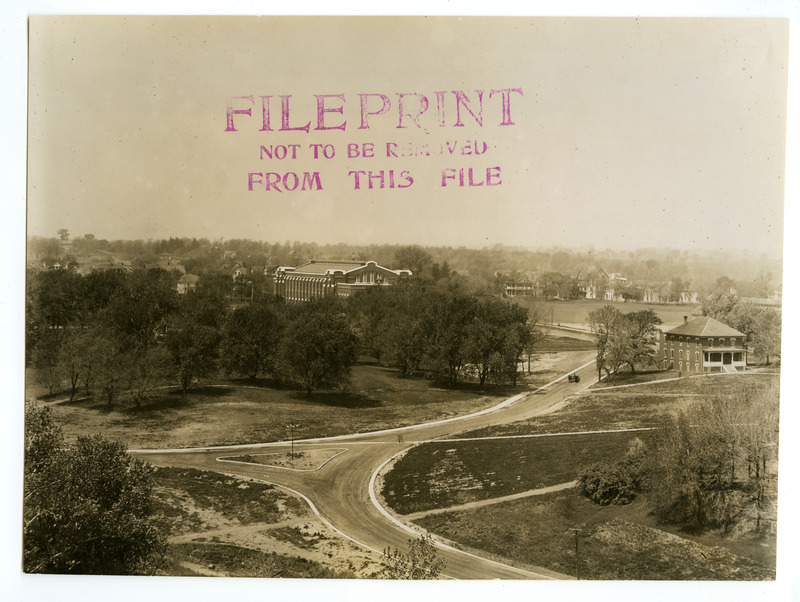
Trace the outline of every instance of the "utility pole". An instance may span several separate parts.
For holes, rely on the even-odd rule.
[[[578,536],[580,532],[580,528],[570,528],[570,531],[574,532],[575,536],[575,556],[576,576],[577,580],[580,580],[580,573],[579,550],[579,541]]]

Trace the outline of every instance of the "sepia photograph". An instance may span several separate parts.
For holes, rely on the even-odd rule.
[[[790,305],[787,127],[791,122],[790,19],[786,15],[620,16],[380,15],[68,14],[45,9],[26,17],[24,237],[18,380],[19,510],[7,515],[17,536],[16,571],[36,588],[53,575],[79,575],[94,588],[113,575],[178,591],[182,583],[220,593],[229,582],[302,597],[324,596],[327,587],[345,598],[415,592],[469,598],[467,580],[489,596],[514,580],[514,595],[565,597],[627,583],[667,592],[674,586],[719,586],[722,592],[786,595],[785,530],[790,522],[785,469],[787,378],[782,373],[784,282]],[[580,581],[600,589],[559,590],[559,583]],[[448,581],[409,591],[406,581]]]

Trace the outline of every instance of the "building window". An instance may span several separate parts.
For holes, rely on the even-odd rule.
[[[708,346],[713,346],[713,340],[714,339],[710,338],[708,340]]]
[[[679,352],[679,358],[682,359],[683,359],[683,353],[681,349]]]
[[[696,351],[695,354],[695,360],[696,362],[699,361],[699,352]]]
[[[670,358],[674,358],[674,349],[670,349]]]
[[[695,372],[699,372],[699,364],[697,363],[695,363]]]
[[[736,346],[736,343],[735,338],[731,338],[730,341],[731,348]]]
[[[719,338],[719,344],[720,346],[724,346],[724,338]]]

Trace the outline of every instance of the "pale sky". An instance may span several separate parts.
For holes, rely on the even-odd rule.
[[[354,243],[409,243],[479,247],[498,243],[532,246],[745,248],[779,258],[782,247],[788,21],[747,19],[411,18],[33,17],[30,22],[30,81],[28,234],[54,236],[58,228],[109,239],[185,236]],[[248,174],[318,172],[322,190],[267,192],[263,184],[248,191]],[[369,116],[369,129],[361,129],[360,94],[384,94],[391,104],[386,113]],[[483,89],[482,128],[462,106],[462,127],[455,127],[455,90],[462,90],[474,113]],[[354,189],[353,171],[384,171],[385,189]],[[398,96],[401,92],[411,114],[425,95],[430,103],[417,128],[409,117],[399,126]],[[297,159],[260,158],[260,146],[297,144]],[[346,124],[345,129],[317,130],[316,95],[344,95],[326,100],[325,126]],[[230,98],[253,95],[253,101],[234,99],[234,109],[251,108],[251,115],[234,114],[235,132],[226,131],[226,109]],[[309,131],[281,131],[281,95],[290,95],[289,128],[310,123]],[[386,157],[386,143],[397,144],[398,153],[427,145],[431,157]],[[347,144],[374,143],[375,158],[347,158]],[[522,90],[508,93],[510,125],[501,125],[503,93],[488,94],[505,88]],[[332,145],[336,157],[312,159],[311,144]],[[261,96],[270,96],[270,131],[262,131]],[[466,141],[488,149],[480,156],[457,155]],[[444,127],[440,127],[436,92],[444,92]],[[369,96],[367,110],[378,112],[382,100]],[[404,169],[415,180],[401,189]],[[395,188],[389,188],[389,170],[394,170]],[[459,168],[464,168],[464,186],[459,186]],[[442,171],[452,175],[442,187]]]

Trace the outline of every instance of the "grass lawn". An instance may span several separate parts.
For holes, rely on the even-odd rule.
[[[207,383],[201,388],[193,389],[184,397],[174,389],[164,389],[138,409],[127,403],[119,403],[110,407],[100,398],[73,401],[45,401],[68,441],[82,435],[99,433],[120,441],[129,448],[171,448],[289,440],[288,422],[301,424],[295,431],[295,439],[329,436],[383,429],[457,416],[487,407],[528,387],[536,387],[556,377],[561,364],[575,352],[544,353],[534,364],[534,373],[525,377],[523,384],[516,388],[509,387],[480,390],[476,384],[467,383],[455,388],[420,378],[402,378],[397,371],[370,363],[360,363],[353,368],[351,391],[345,392],[317,392],[309,398],[303,392],[271,386],[268,382],[242,380]]]
[[[536,346],[535,350],[535,354],[550,353],[565,351],[592,351],[596,349],[596,344],[592,341],[580,339],[572,337],[559,335],[551,333],[547,338]]]
[[[477,437],[622,429],[627,428],[657,427],[665,416],[675,415],[690,404],[712,395],[729,395],[746,387],[762,387],[777,386],[780,376],[775,374],[739,373],[727,375],[688,378],[662,383],[643,384],[639,386],[610,389],[603,387],[588,389],[578,395],[571,397],[558,411],[525,421],[482,429],[458,435],[460,437]]]
[[[695,538],[690,534],[671,532],[655,524],[647,514],[646,498],[639,498],[627,506],[597,506],[573,490],[521,499],[461,512],[433,515],[419,519],[417,523],[432,532],[472,549],[486,551],[502,557],[576,576],[575,535],[571,528],[579,528],[580,579],[699,580],[763,580],[775,578],[774,535],[733,539],[710,534]]]
[[[443,441],[423,444],[412,449],[394,464],[394,468],[385,475],[382,494],[388,505],[401,514],[405,514],[509,495],[571,481],[577,477],[582,468],[600,461],[619,458],[625,453],[630,442],[637,437],[646,442],[649,432],[642,432],[474,441]]]
[[[277,488],[247,479],[232,478],[213,472],[161,467],[154,473],[154,520],[168,537],[167,555],[159,573],[165,575],[194,575],[246,577],[346,578],[380,576],[383,567],[378,555],[358,548],[327,529],[301,500]]]

